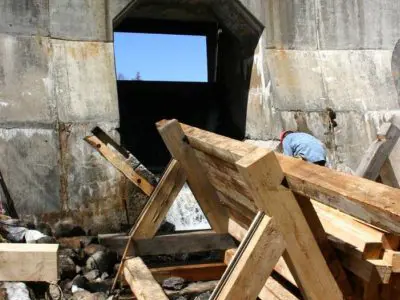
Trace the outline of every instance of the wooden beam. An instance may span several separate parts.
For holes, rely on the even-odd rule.
[[[269,277],[266,282],[258,296],[259,299],[264,300],[298,300],[299,298],[294,295],[290,292],[288,290],[272,277]]]
[[[277,225],[282,234],[287,245],[291,245],[286,249],[292,261],[294,269],[301,283],[302,289],[307,299],[343,299],[343,295],[328,267],[310,228],[295,197],[291,191],[279,185],[282,181],[280,172],[270,172],[280,165],[274,154],[275,153],[259,148],[253,152],[239,160],[236,164],[245,181],[253,193],[253,198],[257,205],[263,205],[264,210],[271,216],[276,219]]]
[[[235,247],[235,243],[231,236],[227,234],[218,234],[210,230],[205,231],[201,231],[185,233],[180,233],[156,236],[151,239],[133,239],[134,247],[126,254],[129,256],[134,255],[138,256],[155,255],[163,255],[185,253],[190,253],[215,250],[224,250]],[[100,236],[99,243],[122,255],[129,239],[129,236],[114,235],[107,237],[106,235]]]
[[[153,192],[154,188],[145,178],[136,173],[131,165],[121,157],[115,153],[105,144],[98,137],[94,136],[88,136],[83,139],[101,154],[101,155],[123,174],[134,184],[142,190],[146,195],[150,196]]]
[[[319,247],[332,274],[340,288],[346,298],[351,298],[353,294],[352,288],[348,280],[346,273],[343,268],[336,254],[336,253],[329,240],[320,219],[309,198],[298,194],[294,194],[296,199],[307,222]]]
[[[141,258],[137,257],[127,260],[124,264],[124,274],[126,280],[130,286],[132,291],[138,300],[148,300],[153,299],[168,300],[168,298],[163,291],[161,287],[157,282],[152,275],[150,271],[147,267],[143,262]]]
[[[298,193],[340,210],[357,218],[366,222],[384,229],[390,232],[400,234],[400,203],[394,199],[400,199],[400,190],[377,183],[355,176],[335,171],[328,168],[322,167],[276,153],[277,157],[287,181],[290,189],[294,192]],[[233,163],[258,148],[255,146],[182,124],[181,125],[191,146],[197,150],[216,157],[227,162]]]
[[[157,268],[151,268],[150,270],[154,278],[159,282],[171,277],[179,277],[191,282],[200,281],[204,281],[219,280],[226,269],[226,265],[223,263],[210,263],[206,264],[199,264],[191,265],[177,266]]]
[[[184,134],[180,125],[175,119],[162,125],[161,124],[157,124],[158,131],[172,156],[179,161],[186,173],[188,183],[195,197],[208,220],[213,230],[220,233],[227,233],[228,217],[225,207],[222,205],[214,188],[209,181],[191,146],[187,142]]]
[[[389,264],[391,266],[393,274],[394,273],[400,273],[400,252],[398,251],[389,250],[385,250],[383,257],[383,260]]]
[[[226,272],[221,279],[220,283],[214,291],[211,297],[213,299],[256,299],[276,263],[285,249],[285,244],[281,234],[277,229],[273,219],[261,213],[259,222],[257,216],[255,220],[256,224],[253,232],[251,227],[234,257]]]
[[[388,159],[391,152],[394,147],[400,136],[400,132],[399,128],[395,125],[390,123],[384,123],[380,128],[377,135],[377,140],[373,142],[362,159],[356,171],[356,174],[361,177],[375,181],[378,177],[383,166],[386,160]]]
[[[111,291],[115,288],[121,274],[122,274],[123,264],[125,258],[132,250],[132,239],[149,238],[154,237],[158,229],[168,212],[168,211],[176,197],[182,188],[186,180],[186,176],[179,163],[175,160],[171,160],[156,188],[152,194],[149,200],[139,216],[135,224],[130,232],[129,241],[126,243],[125,250],[122,256],[122,261],[117,272]]]
[[[22,244],[0,243],[0,281],[33,281],[58,282],[58,255],[57,255],[59,244]]]
[[[214,290],[218,283],[217,279],[214,281],[198,282],[190,283],[188,286],[181,290],[177,291],[169,290],[165,290],[165,292],[170,298],[171,299],[179,299],[179,296],[190,296],[194,297],[197,295],[210,291]]]

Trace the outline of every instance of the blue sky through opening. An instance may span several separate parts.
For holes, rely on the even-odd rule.
[[[125,33],[116,32],[114,35],[114,48],[117,74],[123,74],[126,79],[134,79],[139,71],[142,80],[151,81],[172,81],[195,82],[208,82],[207,69],[207,57],[206,36],[173,35],[159,34]]]

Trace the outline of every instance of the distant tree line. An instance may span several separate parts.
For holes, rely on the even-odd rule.
[[[140,72],[137,72],[135,77],[131,78],[130,78],[122,73],[118,73],[117,76],[117,80],[123,80],[134,81],[138,81],[142,80],[142,78]]]

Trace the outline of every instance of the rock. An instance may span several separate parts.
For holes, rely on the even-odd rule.
[[[107,272],[103,272],[101,276],[101,280],[105,280],[105,279],[109,278],[109,274]]]
[[[101,276],[99,275],[101,274],[99,270],[97,269],[93,269],[95,270],[92,270],[88,272],[83,276],[90,281],[92,281]]]
[[[76,266],[76,273],[78,274],[82,273],[83,270],[81,266],[77,265]]]
[[[87,246],[86,246],[83,251],[88,256],[90,256],[99,251],[107,251],[107,248],[105,246],[98,244],[91,244]]]
[[[65,221],[60,221],[55,224],[54,233],[55,238],[67,237],[82,236],[86,235],[85,231],[79,226],[75,224],[70,220],[63,220]]]
[[[25,283],[19,282],[6,282],[3,284],[3,288],[5,288],[7,293],[7,300],[31,300],[29,290]]]
[[[53,237],[49,236],[45,236],[41,238],[40,238],[37,240],[36,241],[37,244],[57,244],[57,240]]]
[[[70,299],[71,300],[107,300],[107,297],[105,293],[93,293],[93,294],[87,291],[79,291],[75,293],[74,294]]]
[[[195,297],[194,300],[208,300],[211,296],[211,292],[209,291],[204,293],[203,293]]]
[[[89,285],[88,284],[89,282],[87,278],[81,275],[77,275],[72,281],[72,284],[71,291],[74,286],[76,287],[84,290],[88,290]]]
[[[71,292],[72,284],[73,281],[69,279],[63,279],[65,280],[61,280],[59,283],[60,288],[61,288],[64,293],[69,292]]]
[[[42,222],[37,225],[35,229],[39,231],[45,235],[48,236],[53,236],[53,232],[50,225],[46,223],[44,223]]]
[[[62,291],[60,286],[60,289],[57,285],[53,284],[50,284],[48,289],[47,294],[51,300],[63,300],[63,293]]]
[[[157,232],[157,235],[162,235],[175,233],[175,225],[167,221],[163,221],[163,222],[160,226]]]
[[[176,297],[173,297],[172,300],[189,300],[189,298],[185,296],[180,296]]]
[[[68,237],[60,238],[59,237],[58,242],[62,248],[71,248],[76,250],[79,249],[84,248],[95,241],[97,237],[89,236],[77,236],[75,237]]]
[[[86,262],[86,266],[87,270],[89,270],[98,269],[101,273],[106,272],[111,272],[114,266],[117,261],[117,255],[115,252],[107,251],[98,251],[91,255]]]
[[[179,290],[183,289],[186,285],[185,284],[185,279],[178,277],[171,277],[169,278],[164,280],[162,284],[162,287],[166,289],[173,290]]]
[[[65,254],[59,253],[58,257],[59,261],[59,267],[60,279],[73,278],[76,274],[76,265],[73,259],[67,254]]]
[[[95,281],[89,282],[87,286],[87,290],[93,293],[99,292],[102,293],[107,293],[110,289],[113,283],[113,279],[112,278],[101,281]],[[98,279],[100,279],[99,277]]]

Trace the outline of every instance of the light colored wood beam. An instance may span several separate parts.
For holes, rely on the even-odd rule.
[[[127,260],[124,264],[124,272],[125,278],[131,288],[132,291],[138,300],[148,300],[152,299],[163,300],[168,300],[168,298],[161,287],[157,282],[152,275],[150,271],[147,267],[143,262],[141,258],[137,257]]]
[[[83,139],[101,154],[101,155],[123,174],[134,184],[142,190],[146,195],[150,196],[153,192],[154,188],[145,178],[136,173],[131,165],[120,156],[115,153],[104,143],[98,137],[94,136],[88,136]]]
[[[0,281],[33,281],[58,282],[58,255],[57,255],[59,244],[22,244],[0,243]]]
[[[163,124],[157,124],[158,131],[172,156],[179,161],[186,174],[189,187],[191,188],[192,192],[209,222],[213,230],[220,233],[227,233],[228,217],[226,208],[222,205],[214,188],[209,181],[206,174],[198,160],[194,151],[188,143],[180,125],[176,120],[173,120]]]

